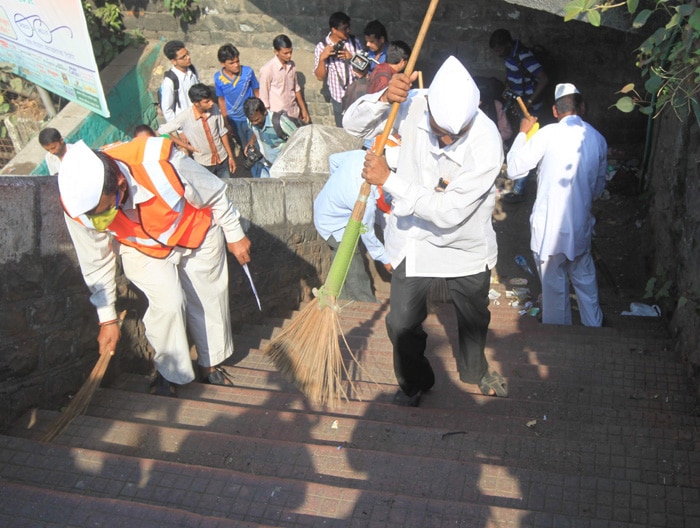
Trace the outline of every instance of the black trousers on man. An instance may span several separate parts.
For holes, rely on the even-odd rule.
[[[419,391],[425,392],[433,386],[435,380],[433,370],[425,354],[427,335],[421,326],[427,315],[427,296],[433,279],[429,277],[406,277],[404,260],[392,273],[390,301],[390,312],[386,319],[387,330],[393,347],[394,371],[400,387],[406,395],[413,396]],[[490,317],[488,292],[490,284],[490,271],[486,271],[473,275],[445,279],[457,313],[459,333],[458,371],[462,382],[478,384],[487,372],[488,366],[484,351]]]

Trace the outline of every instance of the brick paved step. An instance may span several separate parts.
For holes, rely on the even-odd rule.
[[[600,513],[591,513],[585,499],[591,492],[632,490],[638,503],[646,506],[635,515],[653,514],[656,507],[666,513],[665,506],[648,504],[661,497],[670,498],[678,488],[676,483],[647,482],[643,477],[628,479],[621,475],[606,478],[570,473],[560,473],[550,467],[518,468],[507,466],[485,457],[476,460],[444,459],[366,450],[350,443],[342,448],[279,440],[243,438],[213,431],[211,427],[204,431],[189,431],[163,426],[148,426],[86,416],[77,418],[73,426],[58,439],[58,443],[67,443],[82,450],[109,451],[114,454],[215,469],[224,467],[227,471],[252,474],[263,479],[278,477],[308,485],[316,484],[365,493],[377,493],[390,489],[394,494],[424,500],[448,499],[455,502],[528,509],[560,515],[595,517]],[[628,521],[633,518],[627,507],[627,517],[621,517],[627,498],[619,494],[607,505],[618,521]],[[697,491],[688,488],[686,497],[700,497]],[[414,433],[413,438],[421,442],[428,439]],[[690,504],[684,511],[693,512]]]
[[[645,510],[630,513],[629,506],[612,501],[597,507],[593,498],[606,490],[586,487],[596,483],[570,480],[549,481],[546,474],[539,475],[527,491],[527,499],[522,498],[502,475],[482,473],[477,484],[457,474],[458,489],[467,488],[477,490],[474,503],[431,499],[394,493],[341,488],[337,486],[266,477],[219,468],[207,468],[171,462],[138,458],[0,436],[2,458],[0,462],[0,481],[37,489],[39,494],[50,489],[86,497],[98,497],[129,502],[126,508],[147,504],[169,509],[175,508],[198,515],[219,518],[209,523],[202,522],[199,526],[228,526],[227,519],[240,523],[253,519],[277,526],[400,526],[420,528],[428,526],[490,526],[513,527],[530,525],[541,526],[610,526],[614,518],[616,528],[639,528],[651,520],[669,515],[668,507],[680,506],[675,518],[683,514],[683,503],[674,501],[667,507],[663,500],[650,501],[640,492],[638,502],[644,502]],[[579,508],[578,503],[567,499],[573,493],[588,496],[591,505]],[[563,512],[542,511],[547,506],[553,506]],[[74,523],[74,527],[93,526],[87,523]],[[234,524],[238,526],[257,526],[253,524]]]
[[[696,402],[681,362],[667,351],[664,358],[658,357],[665,352],[655,354],[623,344],[618,347],[606,340],[579,346],[574,350],[548,352],[544,344],[536,351],[509,351],[506,357],[499,356],[490,346],[486,354],[493,368],[498,369],[509,380],[512,400],[531,400],[559,404],[565,403],[579,406],[610,407],[661,413],[672,412],[686,414],[693,412]],[[352,340],[346,336],[366,372],[355,367],[354,379],[375,381],[396,388],[387,339]],[[478,394],[477,386],[460,383],[451,344],[446,336],[432,335],[432,329],[428,329],[430,351],[427,355],[432,361],[436,374],[436,389],[446,386],[448,397],[453,387],[459,392]],[[236,368],[237,383],[253,387],[262,382],[262,387],[270,389],[284,382],[262,350],[250,348],[233,357],[229,362]],[[451,406],[449,397],[438,404]]]
[[[9,482],[3,479],[0,483],[0,525],[7,527],[38,526],[92,527],[96,526],[154,528],[172,527],[213,528],[233,527],[250,528],[264,528],[270,525],[265,525],[237,520],[231,520],[195,514],[172,507],[165,507],[129,501],[75,494]]]
[[[522,469],[544,469],[561,473],[626,478],[653,484],[663,477],[669,483],[686,484],[699,476],[700,466],[695,465],[687,450],[693,448],[693,428],[677,426],[672,430],[648,420],[640,425],[616,424],[596,425],[575,417],[569,422],[558,417],[543,420],[540,414],[533,427],[526,426],[533,416],[502,416],[489,407],[486,398],[468,409],[440,410],[423,408],[407,411],[388,404],[350,402],[331,412],[309,409],[299,397],[285,405],[280,399],[272,406],[260,396],[254,400],[246,397],[245,390],[197,385],[192,391],[183,386],[179,400],[144,397],[142,391],[131,392],[103,389],[97,394],[88,412],[91,416],[108,420],[134,421],[136,430],[130,434],[130,424],[110,427],[105,423],[95,425],[89,430],[117,429],[116,445],[125,440],[148,445],[148,438],[141,439],[140,428],[165,426],[181,428],[183,433],[164,432],[151,434],[153,438],[179,438],[200,431],[248,437],[255,443],[262,438],[272,441],[295,442],[305,446],[349,446],[380,452],[391,446],[392,453],[452,460],[481,462],[487,460]],[[14,429],[13,434],[37,437],[52,418],[44,414],[44,419],[31,431],[24,432]],[[226,444],[229,451],[237,453],[246,449]],[[83,430],[65,435],[89,436]],[[76,443],[82,447],[95,448],[102,445]],[[210,446],[210,442],[201,441],[194,444]],[[663,453],[664,462],[659,462],[658,453]]]

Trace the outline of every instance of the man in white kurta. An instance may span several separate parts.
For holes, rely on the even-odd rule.
[[[120,337],[116,314],[116,256],[120,254],[125,276],[145,294],[149,305],[144,317],[146,336],[155,353],[153,359],[162,383],[153,387],[158,394],[175,395],[174,386],[191,382],[195,377],[190,356],[189,333],[196,347],[202,379],[215,384],[229,385],[218,366],[233,353],[228,292],[228,270],[225,251],[227,247],[242,265],[250,260],[250,243],[240,224],[240,215],[226,195],[226,185],[203,167],[172,147],[165,161],[159,163],[148,162],[154,178],[164,175],[160,164],[171,165],[184,189],[182,197],[177,196],[162,177],[160,187],[178,212],[188,204],[195,210],[211,210],[211,225],[205,229],[204,239],[197,247],[165,244],[159,257],[148,253],[149,244],[157,246],[156,240],[145,239],[133,246],[114,229],[115,219],[97,224],[97,219],[115,209],[131,221],[143,225],[143,207],[158,197],[134,177],[135,168],[105,154],[93,152],[81,141],[65,155],[58,178],[66,225],[74,244],[84,279],[91,292],[90,301],[96,308],[100,326],[98,341],[100,354],[113,352]],[[157,152],[168,148],[163,138],[134,139],[131,143],[146,141],[145,152]]]
[[[544,127],[527,140],[526,136],[536,119],[524,119],[507,157],[508,177],[515,179],[524,176],[539,163],[537,196],[531,215],[531,246],[542,284],[542,322],[550,324],[572,324],[569,295],[569,277],[575,290],[582,324],[589,326],[601,326],[603,318],[599,303],[595,267],[591,254],[591,238],[595,221],[591,211],[592,201],[600,195],[604,189],[607,166],[607,145],[603,136],[580,117],[583,101],[579,92],[573,84],[558,84],[555,90],[554,115],[558,122]]]
[[[395,74],[386,90],[360,98],[346,111],[343,126],[350,133],[367,138],[376,136],[383,129],[392,103],[401,103],[394,127],[402,142],[397,167],[390,170],[384,158],[368,152],[363,176],[370,184],[381,185],[392,197],[392,209],[385,232],[385,247],[393,269],[390,304],[391,311],[387,318],[387,329],[394,348],[394,369],[400,388],[395,401],[402,405],[418,405],[421,394],[431,388],[434,382],[434,373],[425,354],[427,336],[421,325],[427,315],[426,298],[433,277],[445,278],[458,314],[460,350],[458,356],[458,368],[462,382],[478,384],[483,394],[507,396],[507,387],[499,373],[489,371],[484,349],[490,314],[488,307],[490,272],[497,260],[497,243],[491,220],[495,199],[494,183],[503,161],[502,143],[496,125],[478,109],[479,91],[464,66],[455,57],[449,57],[441,67],[428,90],[410,90],[411,80],[404,74]]]

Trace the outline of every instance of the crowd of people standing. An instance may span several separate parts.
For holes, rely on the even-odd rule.
[[[572,324],[568,281],[576,291],[583,325],[602,326],[594,264],[590,253],[593,224],[591,202],[604,190],[607,146],[603,137],[583,119],[586,107],[580,91],[571,82],[552,85],[534,54],[502,28],[493,32],[489,46],[505,62],[505,82],[473,77],[461,61],[451,56],[442,63],[428,89],[413,89],[417,74],[403,74],[411,49],[404,41],[389,41],[386,28],[376,19],[363,28],[364,42],[350,33],[350,16],[338,11],[329,17],[329,32],[315,47],[313,75],[327,87],[336,125],[369,144],[382,132],[392,105],[398,105],[392,156],[360,150],[336,155],[331,161],[331,176],[314,204],[316,228],[335,250],[363,179],[372,185],[369,210],[382,216],[383,237],[363,237],[372,255],[392,276],[387,330],[394,348],[394,368],[399,387],[396,404],[415,406],[435,382],[422,325],[427,315],[427,296],[432,279],[444,279],[458,315],[459,337],[457,364],[461,381],[477,385],[482,394],[506,398],[509,389],[503,377],[489,366],[484,353],[490,319],[488,290],[499,252],[491,220],[497,193],[496,182],[506,160],[508,174],[516,183],[536,174],[537,194],[531,218],[531,248],[542,285],[542,323]],[[196,379],[189,360],[188,336],[197,344],[201,380],[226,386],[232,383],[220,365],[232,354],[226,249],[244,266],[250,259],[250,242],[241,228],[238,212],[226,194],[223,180],[237,173],[236,152],[243,154],[253,177],[269,177],[268,170],[297,128],[312,121],[298,81],[290,37],[279,35],[272,42],[274,56],[257,72],[242,63],[239,50],[231,44],[222,45],[216,54],[221,67],[213,76],[213,87],[201,81],[183,41],[169,41],[163,50],[173,67],[164,75],[159,96],[164,123],[156,130],[139,130],[132,141],[92,150],[82,142],[67,145],[57,130],[45,129],[40,136],[51,174],[57,173],[66,220],[100,323],[98,339],[101,354],[113,351],[120,336],[116,315],[115,257],[121,255],[125,275],[148,297],[149,307],[144,320],[157,371],[151,391],[174,396],[176,386]],[[525,102],[532,115],[514,124],[506,118],[502,87]],[[351,275],[358,301],[376,301],[358,266]],[[553,123],[530,135],[538,117],[548,112],[543,103],[549,90],[554,93]],[[512,194],[522,197],[523,189],[516,187]]]

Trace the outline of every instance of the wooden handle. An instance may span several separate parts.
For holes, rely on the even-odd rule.
[[[420,50],[423,44],[431,22],[436,10],[439,0],[431,0],[408,61],[404,73],[410,77],[414,70]],[[383,153],[385,146],[394,124],[401,103],[396,102],[392,104],[383,132],[373,146],[373,154],[380,155]],[[369,195],[371,188],[370,184],[365,181],[362,185],[360,190],[360,194],[354,206],[351,218],[356,221],[361,222],[363,218],[367,199]]]
[[[526,105],[525,104],[520,96],[519,95],[516,99],[524,116],[530,120],[531,116],[527,109]]]
[[[439,0],[431,0],[412,51],[407,63],[404,73],[410,77],[413,72],[421,49],[432,19],[436,10]],[[400,106],[400,103],[397,102],[392,104],[388,119],[383,132],[379,139],[374,145],[373,152],[378,155],[382,154],[386,143],[390,134]]]

